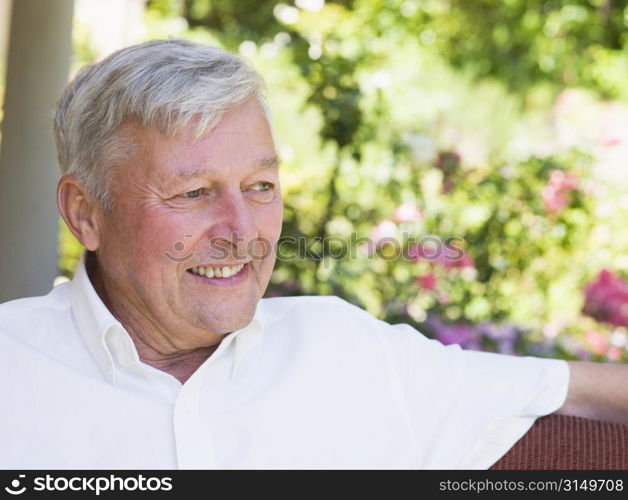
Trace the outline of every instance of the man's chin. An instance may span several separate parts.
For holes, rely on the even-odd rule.
[[[186,307],[194,320],[194,324],[207,331],[219,334],[226,334],[245,327],[251,322],[255,314],[257,306],[261,298],[258,290],[245,289],[241,291],[216,297],[208,295],[204,296],[188,296]]]
[[[243,311],[239,311],[232,316],[222,318],[214,316],[208,318],[204,318],[203,325],[206,330],[217,333],[222,335],[227,334],[245,327],[252,321],[255,312],[255,308],[247,308]]]

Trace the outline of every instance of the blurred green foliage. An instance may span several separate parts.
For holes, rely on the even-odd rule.
[[[587,126],[574,131],[577,138],[565,146],[559,129],[584,108],[577,103],[567,110],[555,99],[568,87],[587,88],[594,111],[607,99],[628,101],[628,8],[611,0],[572,1],[514,0],[366,0],[281,2],[276,0],[149,0],[147,10],[148,37],[181,36],[240,52],[260,70],[267,80],[279,150],[283,159],[282,186],[286,206],[282,250],[288,256],[302,251],[293,242],[302,237],[312,242],[312,252],[297,259],[279,259],[268,294],[338,294],[386,320],[410,322],[426,333],[435,333],[431,317],[458,324],[513,324],[522,332],[516,347],[517,352],[567,357],[626,359],[626,332],[581,316],[582,288],[603,266],[628,273],[627,203],[621,192],[592,176],[603,152]],[[443,241],[455,236],[474,265],[446,267],[425,259],[391,258],[392,253],[429,234]],[[548,209],[544,195],[553,172],[565,172],[580,180],[559,211]],[[369,241],[382,222],[396,234],[371,256],[359,242]],[[62,267],[69,275],[80,249],[64,232]],[[409,221],[395,220],[395,213],[403,203],[417,206],[422,216]],[[592,345],[587,339],[593,331],[607,343]],[[429,275],[433,287],[420,280]]]

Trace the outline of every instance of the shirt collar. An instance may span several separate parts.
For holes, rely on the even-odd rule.
[[[114,374],[114,363],[106,341],[109,332],[122,326],[105,306],[93,287],[88,275],[85,263],[86,251],[81,256],[71,284],[70,295],[74,316],[82,339],[108,382],[113,384]]]
[[[234,354],[231,377],[232,381],[237,374],[238,369],[241,365],[245,358],[249,353],[260,341],[264,331],[264,323],[262,318],[263,314],[262,308],[263,308],[261,299],[257,304],[255,313],[251,322],[243,328],[232,333],[229,337],[233,336],[235,340]]]
[[[88,275],[85,263],[87,252],[83,252],[79,261],[70,289],[70,295],[74,314],[81,337],[108,382],[114,385],[116,369],[120,369],[114,360],[123,356],[112,356],[112,349],[129,349],[131,355],[123,358],[139,362],[139,358],[132,341],[122,324],[115,318],[102,301],[95,290]],[[249,353],[260,341],[264,330],[264,313],[261,299],[257,304],[254,316],[250,323],[244,327],[225,336],[218,348],[208,361],[220,351],[224,351],[234,341],[231,380],[235,377],[240,366]],[[119,342],[120,336],[128,338],[129,342]],[[207,362],[201,366],[207,366]]]

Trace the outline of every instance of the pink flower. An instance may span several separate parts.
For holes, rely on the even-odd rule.
[[[471,267],[475,269],[475,264],[473,259],[470,255],[459,248],[446,245],[437,244],[433,240],[422,242],[408,247],[406,254],[407,259],[413,261],[425,260],[441,266],[446,269]]]
[[[413,245],[409,246],[407,250],[407,259],[413,261],[425,260],[428,261],[434,261],[440,253],[439,245],[435,241],[429,240],[431,241],[423,241]]]
[[[573,89],[569,89],[564,91],[557,97],[556,102],[556,107],[560,109],[571,109],[580,105],[581,105],[582,99],[580,91]]]
[[[605,269],[599,273],[597,278],[586,286],[585,291],[585,303],[583,308],[583,312],[600,321],[604,321],[617,326],[628,326],[628,283],[615,276],[609,270]]]
[[[454,248],[445,246],[441,255],[435,259],[435,262],[447,269],[468,267],[475,268],[475,263],[471,256],[467,253],[458,248]]]
[[[457,265],[456,267],[464,268],[466,267],[475,268],[475,264],[473,259],[468,253],[464,253],[461,259],[457,261]]]
[[[417,282],[423,289],[430,290],[435,290],[437,286],[437,277],[433,273],[429,273],[429,274],[417,277]]]
[[[569,192],[577,190],[579,183],[578,179],[575,175],[558,170],[552,170],[548,183],[543,189],[541,194],[544,207],[548,213],[558,213],[565,209],[569,204],[569,200],[567,196]]]
[[[393,221],[389,220],[383,220],[372,229],[371,233],[370,238],[378,249],[380,247],[389,241],[395,238],[397,234],[397,225]]]
[[[613,362],[617,362],[621,360],[622,356],[622,351],[619,347],[613,346],[608,351],[606,355],[608,360]]]
[[[607,147],[619,146],[626,142],[626,138],[628,133],[628,106],[615,102],[607,105],[603,110],[600,117],[599,135],[598,140],[601,145]]]
[[[542,191],[542,199],[545,210],[549,213],[558,213],[565,209],[568,205],[568,200],[564,193],[550,186],[546,186]]]
[[[423,250],[421,245],[419,244],[418,244],[408,247],[406,254],[406,258],[411,261],[416,261],[420,260],[423,256]]]
[[[444,292],[443,292],[439,294],[438,298],[438,302],[442,305],[447,305],[451,303],[451,297],[448,293]]]
[[[558,189],[565,190],[573,190],[577,189],[579,184],[578,179],[574,174],[568,172],[566,173],[560,170],[553,170],[550,175],[549,184],[550,185]]]
[[[415,202],[405,202],[396,209],[394,218],[398,223],[411,222],[415,222],[423,219],[424,215],[418,206]]]
[[[608,342],[606,338],[602,333],[592,330],[585,333],[585,340],[587,344],[594,353],[598,355],[603,355],[606,351],[608,347]]]

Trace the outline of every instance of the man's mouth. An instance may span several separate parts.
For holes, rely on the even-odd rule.
[[[187,272],[209,278],[228,278],[237,274],[243,269],[246,264],[239,264],[241,265],[227,266],[199,266],[188,269]]]

